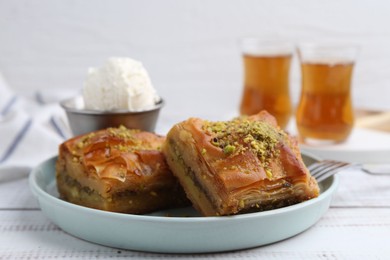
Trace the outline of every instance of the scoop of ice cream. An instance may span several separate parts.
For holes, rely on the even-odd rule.
[[[115,110],[128,110],[135,111],[148,109],[153,107],[160,100],[152,84],[148,74],[141,62],[128,58],[110,58],[101,68],[90,68],[84,85],[83,94],[85,108],[89,109],[106,111]]]

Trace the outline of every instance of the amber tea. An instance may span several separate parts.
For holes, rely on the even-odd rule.
[[[290,45],[284,44],[283,46],[276,44],[270,44],[266,45],[251,38],[251,40],[244,49],[243,61],[244,63],[244,85],[242,98],[239,112],[243,115],[251,115],[257,113],[263,109],[275,116],[281,128],[286,128],[292,112],[289,89],[289,74],[292,55],[292,49]]]
[[[350,62],[336,61],[337,62],[324,61],[320,62],[302,62],[301,66],[302,74],[302,87],[300,99],[296,114],[297,127],[302,140],[319,140],[335,142],[342,142],[348,137],[353,127],[354,119],[351,92],[351,80],[354,63]]]

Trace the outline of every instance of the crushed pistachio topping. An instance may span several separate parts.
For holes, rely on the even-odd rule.
[[[140,130],[130,129],[128,129],[122,125],[117,128],[108,128],[107,130],[110,135],[114,137],[116,137],[122,139],[126,141],[135,141],[134,134],[140,132]]]
[[[223,148],[223,152],[226,154],[232,154],[235,150],[235,146],[233,145],[227,144],[229,145],[227,145]]]
[[[80,140],[76,143],[76,147],[79,149],[83,149],[84,147],[90,143],[91,137],[92,139],[95,135],[95,133],[91,133],[89,134],[84,136],[80,138]]]
[[[106,146],[97,145],[96,149],[100,149],[103,150],[103,154],[107,159],[118,153],[130,153],[141,150],[156,150],[156,146],[146,138],[139,138],[138,133],[140,133],[140,130],[134,129],[128,129],[123,126],[117,127],[107,128],[104,133],[91,133],[83,136],[76,140],[72,149],[72,156],[77,157],[82,153],[85,148],[89,153],[91,150],[87,149],[95,144],[102,143]],[[161,150],[161,147],[158,147],[157,150]],[[94,147],[92,151],[95,151]]]
[[[268,178],[272,178],[273,174],[272,173],[269,169],[266,169],[265,171]]]
[[[270,159],[278,156],[278,149],[275,148],[280,139],[285,133],[282,131],[263,121],[252,121],[245,117],[240,117],[233,120],[222,122],[223,121],[216,122],[204,121],[203,129],[210,137],[210,143],[216,147],[220,148],[226,156],[234,156],[249,150],[255,154],[266,171],[267,178],[272,178],[272,173],[268,166]]]

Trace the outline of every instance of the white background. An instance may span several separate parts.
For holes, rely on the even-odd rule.
[[[166,100],[165,113],[180,114],[182,108],[186,106],[184,118],[191,116],[224,117],[237,112],[242,90],[242,62],[237,40],[243,36],[258,36],[263,38],[278,37],[294,42],[335,40],[356,43],[361,47],[354,75],[354,106],[377,109],[390,109],[390,1],[332,0],[328,1],[310,0],[247,0],[243,1],[225,0],[213,0],[181,1],[177,0],[115,1],[90,0],[80,1],[50,1],[0,0],[0,71],[16,92],[27,94],[39,89],[69,89],[77,91],[81,89],[88,67],[101,65],[109,56],[127,56],[140,60],[148,70],[156,89]],[[291,88],[294,104],[299,96],[300,74],[299,67],[295,56],[291,73]]]

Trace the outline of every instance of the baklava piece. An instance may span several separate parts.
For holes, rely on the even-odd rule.
[[[152,133],[130,130],[123,127],[109,128],[73,138],[60,145],[59,150],[59,155],[56,166],[56,173],[57,187],[61,198],[69,202],[92,208],[115,212],[141,214],[165,208],[178,207],[190,204],[176,178],[172,174],[161,151],[161,147],[165,139]]]
[[[317,182],[310,174],[303,162],[296,140],[277,127],[275,118],[263,110],[257,115],[239,118],[225,122],[211,122],[196,118],[191,118],[174,126],[169,132],[163,148],[168,164],[173,172],[178,178],[193,206],[205,216],[228,215],[274,209],[294,204],[319,196],[319,188]]]

